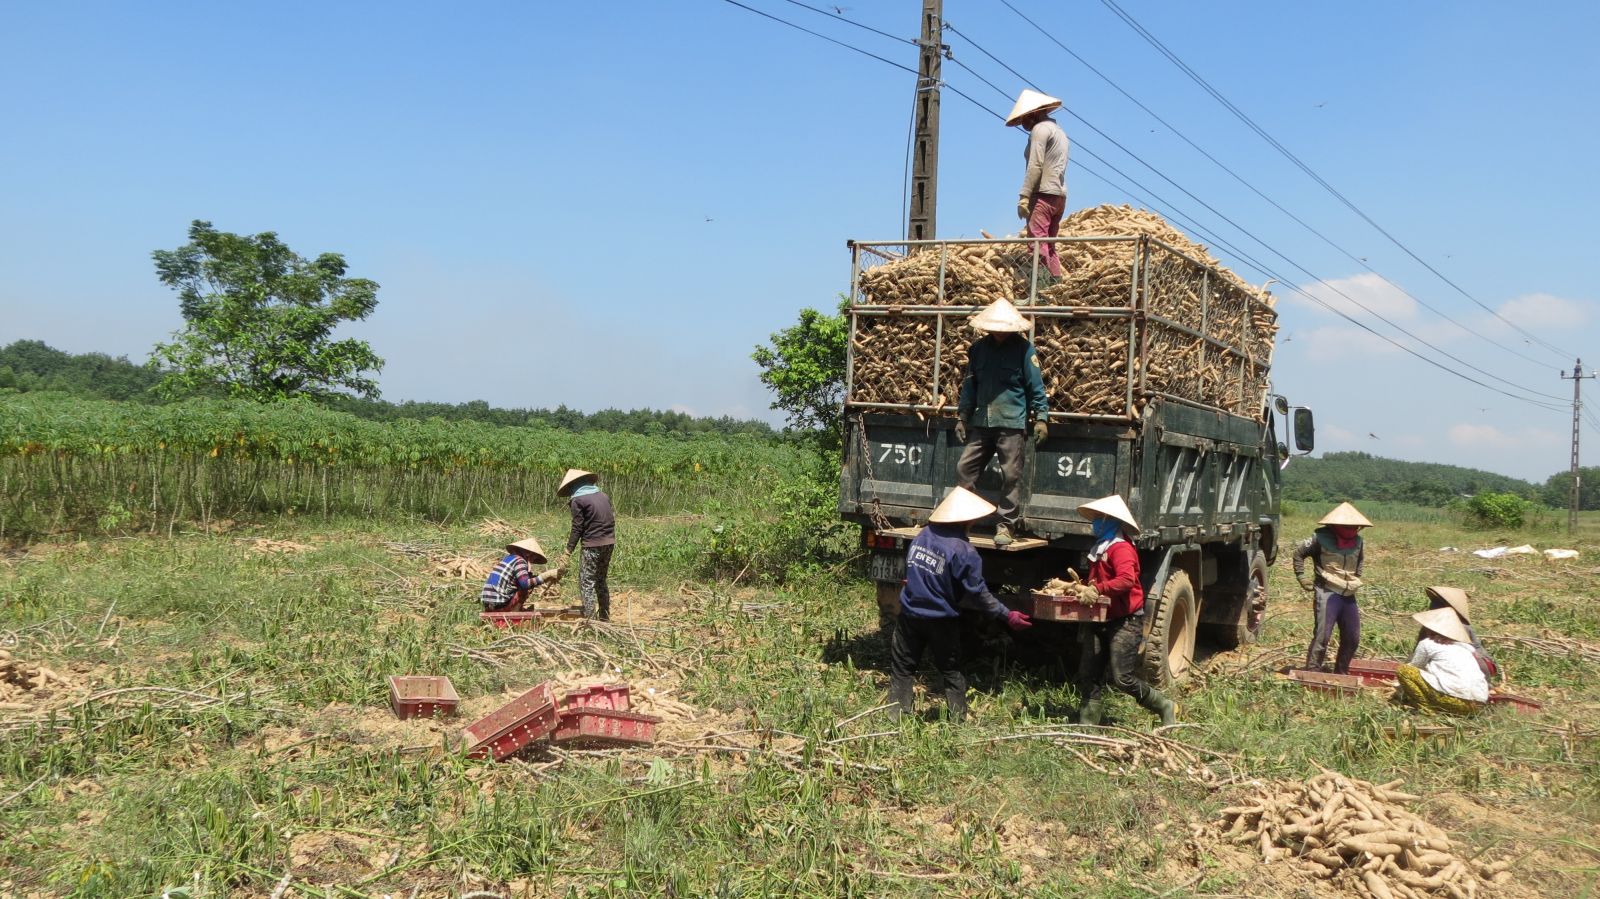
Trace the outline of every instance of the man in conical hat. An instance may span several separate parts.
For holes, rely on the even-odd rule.
[[[568,557],[581,543],[579,589],[584,618],[609,620],[610,606],[608,571],[615,544],[615,515],[610,499],[597,485],[598,475],[579,469],[568,469],[557,487],[558,496],[568,497],[572,516],[572,524],[566,547]]]
[[[1060,100],[1026,88],[1021,93],[1006,122],[1007,126],[1020,126],[1029,132],[1025,153],[1025,174],[1017,205],[1018,214],[1025,222],[1028,237],[1051,238],[1058,236],[1066,200],[1065,172],[1068,160],[1069,142],[1063,130],[1049,115],[1050,111],[1061,106]],[[1042,241],[1037,248],[1051,281],[1060,278],[1062,271],[1055,244]]]
[[[1360,642],[1360,617],[1356,596],[1362,584],[1361,577],[1364,560],[1364,542],[1358,531],[1373,524],[1351,504],[1345,501],[1322,518],[1318,529],[1295,549],[1291,560],[1294,573],[1302,588],[1312,593],[1314,604],[1314,632],[1307,651],[1306,668],[1322,670],[1334,627],[1339,630],[1339,643],[1334,672],[1346,674]],[[1305,576],[1305,562],[1308,558],[1313,561],[1313,576],[1309,582]]]
[[[1470,640],[1470,635],[1453,607],[1445,606],[1412,615],[1422,628],[1415,650],[1408,664],[1398,667],[1395,700],[1426,710],[1465,715],[1474,714],[1483,709],[1489,699],[1489,685]]]
[[[551,569],[534,576],[531,566],[546,564],[547,558],[536,538],[529,537],[506,545],[506,554],[492,569],[481,591],[480,600],[486,611],[517,611],[523,607],[532,589],[559,580],[560,569]]]
[[[995,541],[1000,547],[1011,543],[1019,526],[1024,437],[1030,419],[1036,445],[1047,439],[1048,400],[1045,393],[1040,364],[1035,349],[1025,336],[1031,325],[1008,300],[999,299],[976,315],[970,324],[984,335],[968,347],[967,364],[959,393],[956,438],[966,445],[958,463],[958,485],[971,491],[992,457],[998,453],[1002,478],[1002,492]]]
[[[960,668],[960,609],[972,609],[989,614],[1015,631],[1032,626],[1027,615],[1006,609],[988,590],[982,571],[982,560],[967,538],[970,523],[994,513],[996,507],[970,491],[956,486],[929,516],[928,522],[908,549],[905,584],[900,595],[900,611],[891,640],[891,675],[889,695],[895,717],[913,712],[913,680],[925,650],[929,652],[940,678],[950,718],[957,721],[965,719],[967,682]]]

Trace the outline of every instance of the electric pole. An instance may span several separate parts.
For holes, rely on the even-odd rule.
[[[1574,381],[1573,415],[1570,470],[1571,474],[1571,487],[1569,507],[1568,530],[1569,534],[1574,532],[1580,503],[1581,489],[1580,458],[1581,384],[1583,379],[1596,377],[1594,373],[1585,374],[1582,368],[1581,359],[1577,359],[1572,375],[1561,374],[1562,379],[1570,379]]]
[[[910,206],[907,236],[909,240],[932,240],[936,234],[936,212],[941,60],[944,49],[942,41],[942,0],[923,0],[918,73],[915,100],[915,114]]]

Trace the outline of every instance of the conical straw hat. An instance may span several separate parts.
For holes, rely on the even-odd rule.
[[[931,513],[928,520],[930,524],[939,524],[962,523],[973,521],[989,516],[998,510],[995,506],[969,490],[956,486]]]
[[[1364,516],[1350,502],[1343,502],[1317,522],[1323,525],[1342,525],[1362,527],[1372,527],[1372,523]]]
[[[1470,622],[1470,613],[1468,595],[1465,591],[1458,588],[1447,586],[1431,586],[1426,588],[1426,595],[1444,602],[1457,613],[1464,622]]]
[[[1031,113],[1044,110],[1052,110],[1063,105],[1061,100],[1030,89],[1024,89],[1020,94],[1010,114],[1006,120],[1006,126],[1013,126],[1022,118]]]
[[[1096,514],[1113,518],[1122,523],[1134,534],[1138,534],[1140,530],[1128,506],[1121,496],[1115,494],[1078,506],[1077,513],[1086,518],[1092,518]]]
[[[507,552],[523,551],[533,557],[535,564],[543,564],[547,561],[547,557],[537,539],[533,537],[528,537],[507,545]]]
[[[1000,298],[975,315],[969,322],[974,329],[987,332],[1008,332],[1019,333],[1028,331],[1030,327],[1028,319],[1024,317],[1010,301]]]
[[[582,481],[586,479],[596,479],[598,476],[590,472],[574,468],[567,470],[558,486],[557,492],[559,496],[565,496]]]
[[[1460,642],[1470,642],[1470,637],[1454,608],[1445,607],[1412,614],[1413,619],[1425,628],[1449,639]]]

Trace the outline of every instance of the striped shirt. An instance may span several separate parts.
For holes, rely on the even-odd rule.
[[[515,553],[510,553],[497,562],[486,580],[479,598],[486,610],[495,611],[526,599],[529,590],[538,584],[526,559]]]

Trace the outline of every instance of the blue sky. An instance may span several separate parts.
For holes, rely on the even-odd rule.
[[[898,237],[912,76],[715,0],[594,4],[4,4],[0,18],[0,342],[35,337],[67,350],[121,353],[138,360],[179,324],[175,298],[155,281],[149,251],[180,245],[191,218],[237,232],[276,231],[303,255],[335,250],[383,287],[375,317],[351,329],[389,361],[380,379],[386,397],[539,406],[682,408],[700,414],[769,415],[749,349],[808,305],[826,307],[849,282],[845,240]],[[1557,346],[1600,365],[1600,312],[1590,264],[1598,189],[1590,170],[1600,69],[1589,45],[1600,26],[1595,4],[1554,2],[1515,9],[1491,3],[1177,4],[1124,0],[1123,7],[1356,204],[1475,297]],[[1347,260],[1235,182],[993,0],[946,0],[947,20],[1189,190],[1315,274],[1295,281],[1338,304],[1341,289],[1442,348],[1507,381],[1561,397],[1571,392],[1555,371],[1572,360],[1528,343],[1422,268],[1246,130],[1096,0],[1012,1],[1199,144],[1368,264]],[[1284,336],[1274,369],[1277,389],[1318,409],[1322,447],[1472,465],[1537,479],[1566,466],[1569,416],[1502,397],[1423,364],[1280,289]],[[958,97],[944,96],[939,231],[946,238],[1012,230],[1023,137]],[[1267,253],[1066,115],[1076,164],[1093,150],[1255,256]],[[912,66],[914,49],[777,0],[744,1]],[[916,0],[849,0],[846,15],[908,37],[916,26]],[[1370,266],[1456,319],[1535,358],[1529,362],[1455,329],[1366,271]],[[1069,208],[1131,200],[1125,192],[1069,167]],[[1009,93],[1022,85],[954,34],[952,52]],[[948,63],[947,82],[1002,112],[1010,102]],[[1265,278],[1219,250],[1247,278]]]

